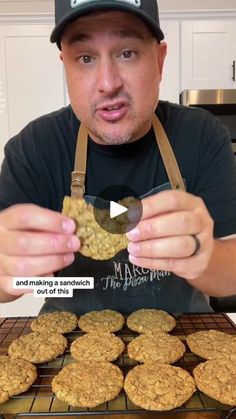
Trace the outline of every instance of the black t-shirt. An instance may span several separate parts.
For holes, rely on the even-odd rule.
[[[187,191],[202,197],[215,223],[214,232],[216,237],[222,237],[236,233],[236,166],[227,131],[213,115],[201,109],[189,108],[160,101],[157,110],[157,114],[166,132],[176,157],[182,175],[185,180]],[[32,122],[17,135],[9,141],[5,148],[5,155],[0,178],[0,209],[5,208],[16,203],[32,203],[61,212],[63,197],[70,194],[71,173],[74,167],[74,159],[79,123],[70,106],[56,112],[43,116]],[[153,271],[137,267],[129,263],[127,251],[123,251],[108,261],[95,261],[77,254],[74,264],[56,275],[69,276],[95,276],[95,290],[74,290],[74,298],[48,298],[43,310],[66,309],[80,314],[93,309],[111,308],[126,312],[130,312],[141,307],[157,307],[173,312],[186,312],[209,311],[208,301],[201,293],[194,289],[183,279],[176,276],[169,272]],[[156,193],[165,188],[171,187],[158,149],[153,131],[151,130],[144,137],[133,143],[122,145],[98,145],[89,138],[86,183],[86,196],[97,196],[105,187],[113,185],[126,185],[133,189],[140,197]]]

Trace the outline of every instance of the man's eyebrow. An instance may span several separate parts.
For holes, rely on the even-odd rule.
[[[112,31],[111,36],[114,36],[124,38],[134,38],[142,40],[144,40],[144,37],[142,33],[137,30],[133,29],[126,28],[122,28],[114,31]]]
[[[134,29],[124,28],[120,28],[122,29],[118,29],[111,32],[111,36],[113,37],[122,38],[133,38],[141,40],[144,40],[144,36],[138,31]],[[77,42],[83,42],[88,41],[93,39],[94,38],[90,35],[85,33],[77,33],[69,37],[68,41],[67,41],[69,45],[71,45]]]
[[[87,41],[92,39],[92,38],[89,34],[81,33],[77,33],[75,34],[70,37],[69,38],[67,42],[70,46],[71,45],[77,42],[82,42]]]

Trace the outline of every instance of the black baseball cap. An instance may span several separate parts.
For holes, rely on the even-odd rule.
[[[156,38],[160,41],[164,39],[164,35],[160,27],[157,0],[84,0],[55,0],[55,27],[51,35],[50,40],[53,44],[55,41],[60,49],[60,42],[63,31],[68,24],[79,17],[95,11],[118,10],[132,13],[144,21]]]

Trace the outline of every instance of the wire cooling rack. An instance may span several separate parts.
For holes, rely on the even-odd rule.
[[[69,406],[65,403],[58,400],[51,390],[51,382],[53,377],[67,364],[74,362],[70,355],[69,347],[72,341],[83,334],[80,330],[76,330],[66,335],[69,344],[67,349],[63,355],[50,362],[37,365],[38,377],[36,381],[28,391],[18,396],[14,396],[8,401],[0,405],[0,419],[4,419],[10,415],[11,417],[20,418],[32,416],[45,416],[49,417],[60,416],[70,416],[129,415],[146,413],[157,417],[161,413],[143,410],[132,403],[125,394],[123,390],[115,400],[105,403],[95,408],[81,408]],[[177,336],[184,341],[187,335],[196,331],[213,329],[236,335],[236,327],[226,314],[221,313],[213,314],[204,314],[176,315],[176,328],[170,333]],[[199,412],[213,413],[220,418],[228,419],[236,415],[236,409],[220,403],[197,391],[184,405],[171,411],[172,416],[178,413]],[[13,318],[4,318],[0,319],[0,355],[7,354],[7,349],[10,343],[19,336],[31,332],[30,324],[34,317],[15,317]],[[191,373],[193,369],[198,363],[203,361],[201,358],[191,353],[188,346],[186,352],[182,358],[174,364],[183,368]],[[115,363],[122,369],[124,376],[129,369],[138,364],[129,358],[125,352]],[[126,344],[130,342],[137,334],[124,327],[121,331],[116,333],[123,339]]]

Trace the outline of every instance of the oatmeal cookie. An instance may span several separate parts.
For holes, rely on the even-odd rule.
[[[214,330],[210,330],[208,331],[201,331],[193,333],[187,336],[186,340],[189,347],[192,352],[203,358],[208,359],[225,359],[236,362],[236,335],[231,335],[220,331]]]
[[[51,331],[49,332],[62,333],[68,333],[76,329],[78,320],[76,314],[65,311],[53,311],[55,312],[46,313],[39,316],[34,320],[33,320],[31,324],[31,328],[33,331],[46,332]]]
[[[125,391],[130,400],[136,405],[148,410],[158,410],[156,411],[170,410],[179,407],[189,399],[196,390],[194,381],[190,374],[181,368],[157,363],[149,362],[135,367],[129,371],[125,379],[124,386]]]
[[[90,333],[82,336],[73,341],[70,348],[72,357],[76,360],[81,361],[91,360],[92,361],[114,361],[120,356],[123,351],[125,347],[124,342],[120,338],[113,334],[109,333]]]
[[[89,333],[92,332],[111,332],[109,333],[115,332],[119,330],[123,327],[124,322],[124,318],[121,314],[116,311],[108,309],[97,311],[92,311],[85,314],[81,316],[78,322],[79,327],[85,332]]]
[[[232,406],[236,406],[236,363],[226,360],[213,359],[200,364],[194,368],[193,373],[196,384],[198,389],[210,397],[224,404],[227,404]]]
[[[35,366],[24,360],[18,359],[11,359],[6,356],[0,356],[0,404],[5,402],[11,397],[27,391],[37,378],[37,371]]]
[[[67,346],[67,341],[65,337],[61,334],[57,333],[43,332],[32,332],[26,335],[22,335],[11,343],[8,349],[8,354],[10,358],[15,359],[19,358],[34,363],[41,363],[49,361],[54,359],[58,356],[64,353]]]
[[[166,312],[162,310],[152,309],[141,309],[134,312],[128,317],[127,322],[127,326],[132,330],[142,333],[157,331],[169,332],[175,327],[176,323],[175,318],[170,315]]]
[[[166,364],[170,364],[175,362],[182,357],[185,352],[185,346],[178,337],[169,335],[169,334],[162,332],[154,333],[143,334],[137,337],[131,341],[128,345],[127,349],[129,357],[140,362],[145,362],[149,361],[158,362]]]
[[[52,389],[58,399],[67,403],[72,406],[89,407],[95,407],[107,401],[114,399],[121,391],[123,384],[123,375],[120,369],[116,366],[108,362],[83,361],[67,365],[53,378],[52,385]]]
[[[94,208],[91,204],[87,204],[85,200],[81,199],[78,199],[66,196],[63,202],[63,213],[74,220],[76,224],[76,233],[80,240],[81,245],[78,251],[84,256],[92,258],[96,260],[107,260],[115,256],[119,252],[127,247],[128,243],[128,240],[125,234],[116,234],[116,231],[123,231],[126,224],[127,226],[127,221],[126,216],[112,219],[110,217],[110,209],[109,211],[105,209],[97,210],[97,216],[100,220],[100,222],[104,227],[109,224],[108,231],[102,228],[98,223],[94,216]],[[123,227],[122,224],[118,230],[117,224],[123,221]],[[125,205],[125,200],[119,201],[120,205]]]

